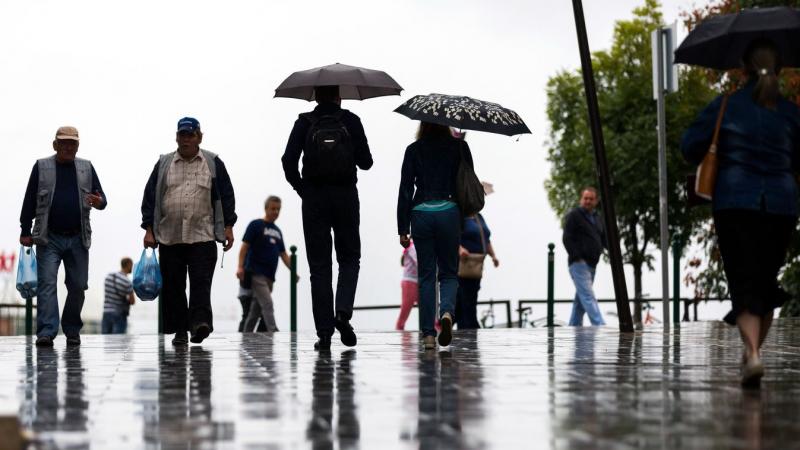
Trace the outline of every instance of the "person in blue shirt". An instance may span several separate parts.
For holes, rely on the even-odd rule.
[[[290,259],[285,248],[282,232],[274,223],[279,217],[281,206],[281,199],[276,196],[270,196],[265,203],[265,218],[253,220],[246,229],[239,254],[239,261],[236,276],[241,280],[245,280],[246,274],[250,276],[252,295],[255,302],[251,303],[247,317],[242,331],[247,332],[255,331],[260,318],[263,322],[268,332],[274,332],[279,331],[275,322],[273,302],[271,294],[275,278],[279,257],[289,269]]]
[[[742,385],[748,387],[757,387],[764,372],[760,350],[771,325],[774,309],[781,306],[789,296],[780,287],[777,280],[778,272],[783,265],[798,215],[798,187],[795,177],[800,159],[800,108],[779,95],[780,57],[772,42],[760,40],[753,43],[744,54],[743,62],[750,79],[744,87],[729,95],[720,130],[717,153],[718,169],[712,204],[714,223],[732,302],[732,311],[724,317],[726,322],[738,326],[745,346],[742,362]],[[691,163],[700,164],[709,147],[723,100],[722,95],[708,105],[686,131],[681,146],[684,157]]]

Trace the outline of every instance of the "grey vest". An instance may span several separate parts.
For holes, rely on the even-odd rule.
[[[38,185],[35,220],[32,232],[32,238],[36,245],[48,245],[48,223],[51,205],[56,185],[56,156],[37,160],[39,178]],[[81,236],[83,246],[88,249],[91,245],[91,233],[90,218],[91,206],[84,200],[87,194],[91,194],[92,182],[92,166],[90,161],[76,157],[74,162],[76,170],[79,197],[79,203],[81,211]]]
[[[166,177],[168,168],[175,156],[175,152],[160,155],[156,189],[153,222],[152,228],[154,236],[158,236],[157,231],[158,225],[162,217],[162,204],[166,189]],[[216,199],[213,199],[215,191],[212,190],[212,197],[208,200],[213,202],[212,206],[214,217],[214,234],[216,241],[225,243],[224,227],[225,229],[222,204],[220,196],[217,191]],[[215,160],[217,156],[215,153],[202,149],[200,149],[206,161],[210,171],[212,179],[212,188],[216,191],[216,165]]]

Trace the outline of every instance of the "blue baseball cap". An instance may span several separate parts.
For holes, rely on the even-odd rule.
[[[190,117],[184,117],[178,121],[177,130],[179,132],[184,131],[188,131],[193,132],[199,130],[200,126],[199,121],[194,118]]]

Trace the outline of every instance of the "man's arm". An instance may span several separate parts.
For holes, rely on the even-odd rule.
[[[354,155],[356,165],[363,170],[369,170],[372,166],[374,162],[370,150],[363,126],[360,120],[356,115],[352,115],[353,120],[349,127],[352,141],[354,145]]]
[[[101,210],[105,209],[107,205],[107,199],[106,195],[103,190],[96,172],[93,166],[91,166],[92,178],[92,193],[100,199],[96,204],[91,205],[96,209]]]
[[[158,175],[159,163],[158,161],[155,165],[147,182],[144,190],[141,208],[142,218],[141,228],[146,229],[152,229],[154,217],[154,213],[156,190]]]
[[[577,216],[576,212],[574,209],[568,213],[565,218],[564,229],[562,241],[570,257],[581,258],[580,250],[580,246],[577,241],[580,224],[576,221],[580,220]]]
[[[38,171],[38,164],[34,164],[33,168],[30,175],[23,202],[20,217],[20,226],[21,230],[20,237],[20,241],[22,245],[28,246],[32,245],[31,234],[32,223],[35,216],[37,201],[36,197],[38,189],[39,172]]]
[[[295,191],[302,197],[302,181],[298,166],[299,162],[305,142],[305,136],[307,132],[304,119],[298,118],[291,132],[283,155],[281,159],[285,177]]]
[[[246,257],[247,253],[249,249],[249,243],[243,240],[238,257],[238,265],[236,273],[237,278],[241,280],[244,279],[245,269],[244,269]]]
[[[230,177],[222,160],[218,157],[216,157],[216,183],[223,209],[224,226],[231,227],[236,223],[238,217],[235,212],[235,196],[234,191]]]
[[[283,251],[280,255],[280,257],[286,267],[291,270],[291,261],[290,257],[286,251]]]

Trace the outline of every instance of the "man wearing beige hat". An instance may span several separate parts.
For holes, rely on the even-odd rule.
[[[80,316],[88,280],[88,252],[91,242],[90,212],[92,208],[105,209],[107,201],[96,173],[90,161],[75,157],[79,146],[79,134],[77,128],[65,126],[58,129],[53,144],[56,155],[38,160],[32,170],[23,203],[20,219],[21,227],[20,244],[27,247],[36,244],[38,275],[37,330],[36,346],[52,346],[60,324],[66,337],[68,346],[80,345],[79,333],[83,324]],[[59,267],[63,261],[65,269],[65,282],[68,293],[60,320],[56,286]]]

